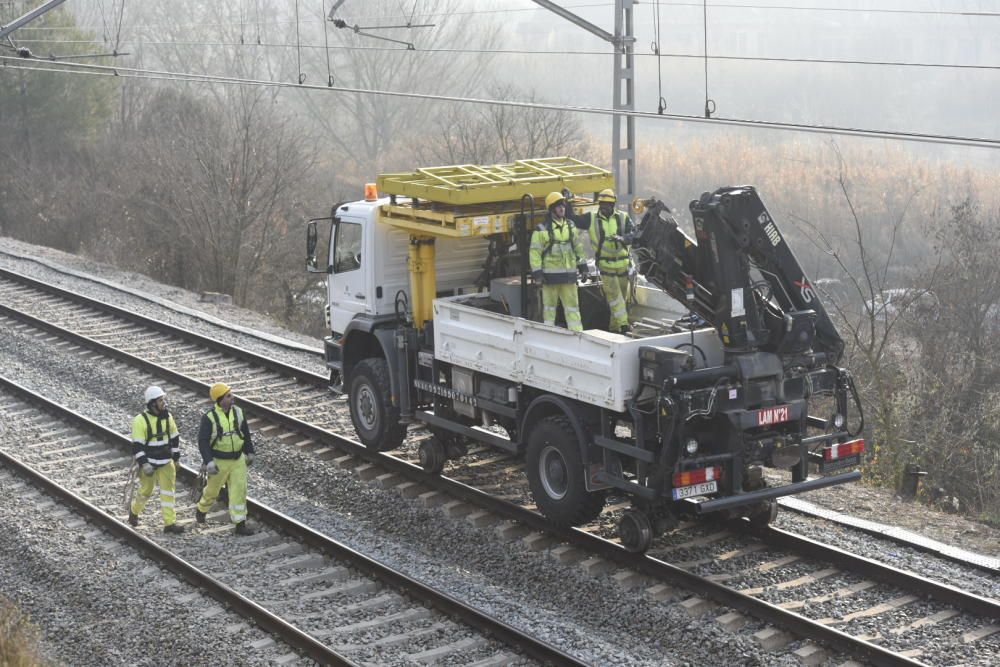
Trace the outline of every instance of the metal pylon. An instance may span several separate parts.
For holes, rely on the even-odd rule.
[[[619,111],[635,111],[634,56],[633,50],[634,40],[633,8],[634,0],[616,0],[615,15],[614,98],[614,110]],[[618,201],[628,206],[635,197],[636,181],[635,119],[631,114],[625,117],[625,132],[624,141],[621,130],[622,116],[615,113],[613,122],[612,168],[618,188]],[[624,173],[621,171],[624,162]]]

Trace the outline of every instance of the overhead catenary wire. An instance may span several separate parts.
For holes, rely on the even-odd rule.
[[[334,84],[334,78],[332,72],[327,21],[324,21],[324,28],[323,28],[325,44],[325,53],[328,72],[328,87],[332,87]],[[326,0],[321,0],[321,16],[326,16]]]
[[[453,54],[556,56],[614,56],[612,52],[604,51],[537,50],[525,49],[474,49],[437,47],[409,49],[405,47],[354,45],[336,45],[326,46],[313,44],[263,43],[258,45],[264,48],[277,48],[328,49],[338,51],[390,51]],[[805,58],[750,56],[730,56],[708,54],[708,61],[730,61],[767,62],[797,64],[816,64],[973,70],[1000,71],[1000,65],[979,65],[971,64],[876,60]],[[239,47],[240,43],[216,41],[122,40],[124,44],[140,44],[144,46],[225,47]],[[705,53],[654,53],[634,53],[636,57],[646,56],[704,61]],[[23,39],[18,42],[29,44],[100,44],[101,40],[77,40]]]
[[[660,0],[656,0],[656,4],[654,14],[654,27],[655,39],[653,51],[657,59],[658,110],[661,115],[666,109],[666,103],[662,89],[662,54],[660,20]]]
[[[121,4],[119,10],[119,16],[115,42],[114,51],[117,54],[120,47],[121,34],[121,30],[123,22],[124,11],[125,5],[125,0],[121,0]],[[113,3],[112,7],[113,9],[114,5]]]
[[[600,115],[656,119],[729,126],[891,140],[996,149],[1000,148],[1000,139],[996,139],[927,133],[891,131],[718,117],[707,119],[697,115],[675,114],[659,114],[652,112],[617,110],[612,108],[552,104],[548,103],[468,97],[336,86],[332,87],[276,81],[160,70],[56,62],[61,68],[52,66],[32,67],[25,65],[25,59],[0,55],[0,61],[13,63],[9,68],[44,72],[114,76],[127,76],[133,78],[297,89],[405,98],[425,101],[461,103]],[[47,61],[33,61],[43,64]]]
[[[298,77],[298,83],[300,84],[304,83],[306,76],[302,71],[301,58],[301,42],[299,28],[299,0],[295,0],[294,7],[295,5],[296,33],[296,48]]]
[[[935,17],[947,16],[981,18],[1000,18],[1000,11],[954,10],[931,10],[845,7],[816,5],[812,6],[800,6],[769,4],[742,4],[717,2],[708,4],[710,7],[739,10],[761,10],[807,12],[822,12],[856,14],[880,14],[921,15]],[[438,17],[517,13],[543,11],[548,11],[540,6],[481,10],[466,10],[450,12],[429,12],[420,14],[427,18]],[[221,26],[234,26],[236,22],[203,22],[186,24],[150,24],[133,26],[138,29],[173,28],[199,28]],[[52,30],[97,29],[101,26],[30,26],[19,30]],[[663,4],[676,7],[702,8],[702,2],[696,0],[685,1],[663,0]],[[565,9],[606,8],[609,3],[605,2],[595,2],[563,5]],[[390,19],[396,17],[389,15],[355,15],[344,19],[349,21]],[[292,23],[292,19],[266,22],[267,25],[286,25]],[[306,23],[315,22],[309,19]]]
[[[712,114],[715,110],[715,102],[709,98],[709,91],[708,72],[709,64],[708,41],[708,25],[707,0],[703,0],[703,29],[704,33],[703,37],[704,59],[704,88],[705,92],[704,111],[705,118],[711,118]]]

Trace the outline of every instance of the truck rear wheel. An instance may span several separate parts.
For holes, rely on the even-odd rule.
[[[351,419],[360,441],[368,448],[377,451],[388,451],[400,446],[405,436],[405,426],[399,423],[399,409],[391,403],[391,386],[387,362],[381,358],[369,358],[361,361],[352,370],[348,387],[348,393]]]
[[[536,504],[544,515],[555,524],[565,526],[574,526],[592,522],[601,512],[605,502],[604,491],[588,492],[585,485],[585,468],[582,461],[575,431],[567,418],[560,416],[550,416],[537,423],[529,433],[526,463],[529,485]]]

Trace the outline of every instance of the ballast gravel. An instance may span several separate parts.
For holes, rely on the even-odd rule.
[[[736,634],[722,630],[713,619],[725,609],[692,619],[669,601],[659,603],[637,591],[627,592],[606,576],[593,577],[526,548],[521,542],[501,540],[492,529],[476,529],[464,522],[445,519],[439,510],[423,508],[391,491],[375,489],[342,470],[271,438],[258,441],[259,458],[251,470],[250,495],[408,574],[490,612],[502,612],[511,624],[526,628],[591,664],[610,665],[790,665],[798,663],[790,654],[798,642],[775,654],[760,650],[750,636],[765,626],[753,620]],[[5,327],[0,333],[0,364],[3,374],[124,433],[130,419],[141,408],[138,397],[148,380],[101,360],[90,361]],[[167,312],[159,305],[76,277],[61,275],[46,266],[0,253],[0,265],[199,331],[234,341],[250,350],[321,372],[322,363],[312,356],[216,326],[185,314]],[[185,463],[197,465],[195,435],[202,404],[172,396],[169,400],[185,439]],[[965,573],[955,575],[955,564],[915,551],[899,567],[943,577],[956,586]],[[777,525],[829,542],[830,525],[783,511]],[[838,546],[873,557],[886,551],[886,542],[843,528]],[[996,596],[1000,587],[996,579],[980,574],[974,584],[979,594]],[[67,562],[67,576],[71,578],[94,568],[85,553],[75,562]],[[59,642],[60,628],[41,621],[48,642]],[[12,582],[31,576],[16,574],[17,559],[7,559]],[[864,595],[843,600],[843,612],[853,610]],[[104,664],[145,664],[133,658],[108,660]],[[109,280],[126,281],[106,266],[100,272]],[[904,636],[913,639],[938,631],[926,628]],[[753,585],[777,583],[754,575]],[[59,620],[72,624],[76,615],[72,610]],[[831,582],[819,582],[810,592],[823,591]],[[823,610],[838,613],[842,606],[836,602]],[[322,613],[304,604],[303,614]],[[0,579],[0,592],[10,593],[7,583]],[[835,664],[845,657],[833,656],[826,664]],[[193,637],[187,643],[194,647],[201,638]],[[900,612],[900,618],[913,619],[910,613]],[[28,255],[31,246],[16,248]],[[188,304],[193,297],[177,294]],[[698,558],[696,549],[686,556]],[[873,629],[887,624],[872,622]],[[68,660],[69,665],[88,661]]]
[[[79,515],[52,511],[57,505],[5,470],[0,472],[0,595],[12,600],[31,622],[42,629],[39,651],[44,659],[63,665],[193,665],[210,663],[226,665],[269,665],[292,650],[279,644],[266,650],[250,650],[248,644],[266,636],[262,631],[247,626],[236,633],[227,630],[243,621],[237,614],[224,612],[208,621],[198,615],[216,603],[149,560],[135,556],[130,548],[88,524],[79,525]],[[12,435],[8,433],[0,438],[6,448]],[[194,601],[180,601],[191,594]]]

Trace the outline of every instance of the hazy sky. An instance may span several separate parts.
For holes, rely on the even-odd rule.
[[[702,115],[707,95],[716,105],[716,117],[1000,139],[1000,38],[1000,2],[961,0],[718,0],[706,4],[688,0],[646,0],[635,5],[636,109],[655,113],[661,94],[669,114]],[[466,30],[452,48],[476,49],[483,46],[482,23],[491,20],[501,31],[501,49],[533,51],[532,55],[499,53],[483,80],[493,77],[531,88],[546,101],[608,108],[612,106],[612,61],[609,44],[528,0],[456,0],[459,9],[453,17],[427,16],[435,0],[344,0],[337,16],[366,25],[413,22],[461,21]],[[322,46],[320,11],[334,1],[296,3],[292,0],[227,0],[212,3],[227,24],[176,29],[195,18],[204,0],[173,0],[167,5],[156,5],[150,0],[126,1],[125,38],[168,39],[154,26],[129,31],[130,18],[153,6],[176,17],[173,34],[183,39],[220,39],[243,22],[253,24],[256,7],[272,6],[263,18],[266,41],[294,41],[294,11],[298,4],[303,40]],[[640,142],[693,136],[709,138],[734,131],[702,124],[639,120]],[[614,0],[556,0],[561,6],[613,32]],[[967,66],[960,68],[708,59],[706,88],[706,32],[708,56],[893,62]],[[978,164],[1000,164],[997,149],[933,148],[940,154]],[[70,0],[65,6],[100,23],[97,0]],[[610,136],[610,119],[584,115],[584,125],[598,136]],[[333,52],[332,60],[349,86],[350,76],[342,64],[343,52]],[[659,45],[664,57],[653,56],[655,15],[660,19]],[[795,134],[763,131],[756,134],[786,142]],[[418,50],[427,29],[407,31]],[[484,91],[455,88],[449,94],[480,97]],[[310,71],[309,82],[326,81],[326,72]],[[475,54],[445,54],[440,58],[475,58]],[[341,36],[327,24],[332,44]],[[145,44],[143,53],[152,55],[157,47]],[[28,28],[18,33],[24,39],[33,34]],[[322,59],[317,55],[311,62],[314,70]],[[290,53],[270,48],[268,54]]]

